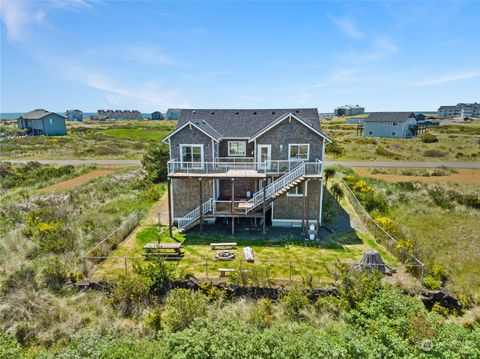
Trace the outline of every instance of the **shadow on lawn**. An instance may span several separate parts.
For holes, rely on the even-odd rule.
[[[208,245],[215,242],[236,242],[241,246],[252,246],[283,247],[288,244],[322,248],[322,249],[343,250],[345,245],[350,245],[361,244],[362,241],[351,226],[350,221],[350,216],[345,210],[331,195],[328,191],[325,191],[324,206],[324,221],[327,229],[321,227],[320,234],[320,241],[306,241],[303,233],[301,227],[277,227],[267,226],[267,234],[263,235],[261,225],[256,227],[252,226],[250,219],[242,218],[236,220],[235,225],[235,236],[231,235],[231,224],[230,219],[227,224],[223,219],[219,219],[213,224],[204,224],[202,234],[198,226],[181,236],[182,239],[176,238],[175,241],[182,241],[186,245]],[[315,223],[315,221],[310,221],[310,223]]]

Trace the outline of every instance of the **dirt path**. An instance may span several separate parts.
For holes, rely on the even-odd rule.
[[[115,168],[101,168],[76,177],[71,179],[54,184],[40,189],[39,192],[52,192],[66,190],[87,182],[92,179],[99,177],[105,176],[119,171],[125,168],[123,167],[119,167]]]
[[[457,173],[453,173],[447,176],[407,176],[399,174],[372,174],[369,172],[370,168],[366,167],[358,167],[354,169],[359,175],[382,180],[389,182],[410,181],[417,181],[427,183],[449,183],[447,182],[466,184],[480,184],[480,169],[456,169]]]

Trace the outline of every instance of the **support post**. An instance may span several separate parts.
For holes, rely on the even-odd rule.
[[[200,205],[199,203],[200,213],[200,233],[203,234],[203,194],[203,183],[202,178],[199,178],[199,199]]]
[[[302,233],[306,234],[305,229],[305,223],[306,205],[306,194],[307,190],[306,185],[306,181],[304,184],[303,194],[302,211]]]
[[[308,194],[306,197],[306,225],[305,234],[308,235],[309,226],[310,214],[310,197]],[[306,183],[307,189],[308,191],[309,184],[309,180],[306,180]]]
[[[167,188],[168,198],[168,212],[169,230],[169,234],[171,238],[173,238],[172,227],[173,227],[172,212],[171,193],[171,180],[169,176],[168,178]]]
[[[231,235],[234,236],[235,234],[235,225],[234,208],[235,184],[235,180],[236,179],[232,178],[231,193],[231,216],[232,214],[231,221]]]
[[[263,180],[263,234],[266,235],[266,182],[267,181]]]
[[[323,179],[321,179],[318,181],[319,187],[318,201],[317,216],[317,241],[319,240],[321,221],[322,211],[322,207],[323,187]]]

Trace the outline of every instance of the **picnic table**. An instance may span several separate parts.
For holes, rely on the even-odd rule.
[[[161,257],[166,259],[170,258],[174,259],[178,259],[183,256],[183,252],[181,251],[182,245],[181,243],[171,243],[155,242],[151,242],[146,244],[143,248],[145,252],[144,255],[145,257],[154,256]]]
[[[219,249],[236,249],[237,245],[237,243],[235,242],[225,242],[223,243],[210,243],[211,248],[212,250]]]

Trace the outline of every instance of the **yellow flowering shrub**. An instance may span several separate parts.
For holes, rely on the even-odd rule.
[[[361,180],[360,180],[356,182],[352,189],[355,191],[363,193],[366,193],[373,192],[373,188],[366,183],[365,181]]]

